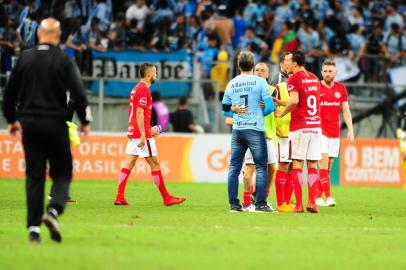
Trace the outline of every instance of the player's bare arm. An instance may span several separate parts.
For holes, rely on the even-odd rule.
[[[273,97],[273,102],[274,100],[275,105],[280,106],[286,106],[287,104],[287,102],[285,101],[281,101],[280,99]]]
[[[342,103],[342,107],[343,117],[345,122],[348,130],[347,135],[347,139],[351,142],[355,141],[354,140],[353,130],[352,121],[352,117],[348,102],[344,102]]]
[[[146,139],[144,124],[144,109],[142,108],[137,108],[136,113],[137,124],[140,131],[141,136],[140,141],[139,145],[137,146],[141,148],[144,147],[145,143],[145,137]]]
[[[297,92],[291,92],[290,95],[289,101],[288,101],[284,110],[285,111],[276,111],[275,114],[276,117],[282,117],[284,116],[293,110],[299,102],[299,97]]]

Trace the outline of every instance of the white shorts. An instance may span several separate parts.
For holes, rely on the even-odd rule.
[[[276,152],[275,147],[274,141],[270,139],[266,139],[267,143],[268,159],[268,164],[276,164],[277,162]],[[245,164],[254,164],[253,156],[252,155],[250,149],[247,149],[245,156]]]
[[[292,147],[292,159],[301,160],[311,160],[315,161],[321,159],[322,147],[322,133],[320,128],[307,128],[298,130],[289,133],[289,137],[291,141]]]
[[[148,138],[143,148],[139,148],[137,145],[140,143],[140,139],[129,139],[127,145],[126,150],[126,154],[129,155],[137,156],[142,157],[148,157],[157,156],[158,154],[156,144],[154,138]]]
[[[278,138],[278,162],[281,162],[288,163],[292,162],[291,157],[292,153],[291,142],[289,138]]]
[[[322,135],[322,154],[328,154],[329,157],[338,157],[339,153],[340,145],[340,138],[331,138],[327,137],[324,135]]]

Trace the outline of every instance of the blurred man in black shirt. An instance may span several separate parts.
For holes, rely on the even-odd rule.
[[[38,33],[39,45],[34,48],[23,51],[15,67],[12,72],[4,93],[2,110],[7,121],[10,134],[15,136],[22,131],[22,142],[24,147],[26,166],[26,195],[28,211],[27,220],[27,226],[29,230],[29,241],[40,243],[40,227],[42,220],[50,231],[52,239],[60,243],[62,239],[57,220],[58,215],[62,214],[66,205],[72,174],[72,158],[70,144],[66,122],[70,116],[67,100],[68,91],[74,108],[81,122],[80,131],[85,137],[89,132],[90,111],[80,77],[75,66],[58,46],[61,34],[60,23],[51,17],[42,21]],[[53,196],[44,215],[44,190],[47,160],[49,164],[49,174],[53,181]]]
[[[179,106],[177,110],[170,115],[170,120],[172,124],[173,130],[174,132],[178,132],[189,133],[196,132],[196,126],[194,123],[193,115],[191,111],[189,110],[188,106],[187,97],[181,97],[179,100]]]

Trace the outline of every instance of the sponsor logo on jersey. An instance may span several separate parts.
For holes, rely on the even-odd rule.
[[[147,98],[145,97],[140,98],[140,102],[139,100],[140,105],[145,106],[147,105]]]

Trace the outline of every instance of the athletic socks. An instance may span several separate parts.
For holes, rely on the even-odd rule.
[[[159,190],[161,194],[161,195],[164,200],[170,197],[171,197],[166,188],[161,172],[161,170],[156,170],[158,171],[153,171],[151,172],[153,180],[155,184]]]
[[[251,205],[251,195],[253,194],[254,190],[253,186],[251,184],[249,191],[244,191],[243,194],[243,206],[245,207],[249,205],[250,203]]]
[[[127,182],[129,176],[131,171],[130,170],[126,168],[122,168],[120,171],[119,176],[118,194],[117,195],[118,198],[124,198],[125,190]]]
[[[318,186],[317,181],[318,183],[318,172],[316,168],[309,168],[308,171],[308,198],[310,202],[311,203],[315,203],[315,197],[317,192]]]
[[[302,186],[303,182],[302,169],[297,168],[292,170],[292,176],[293,184],[293,188],[296,199],[296,206],[297,208],[302,207]]]
[[[287,178],[288,176],[287,172],[277,170],[275,178],[275,186],[276,194],[277,206],[278,206],[282,205],[285,201],[285,186],[287,182]]]
[[[285,186],[284,198],[284,202],[289,205],[291,201],[291,197],[293,192],[293,187],[292,172],[289,172],[287,175]]]
[[[320,169],[319,174],[320,172],[320,175],[319,180],[322,192],[324,192],[326,197],[327,198],[331,196],[330,191],[330,171],[325,169]]]

